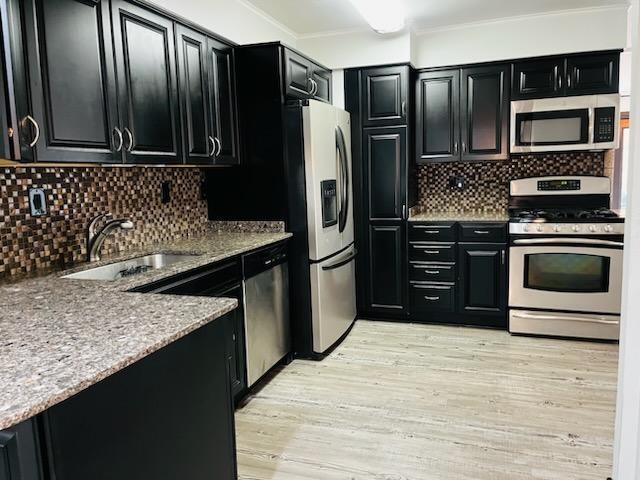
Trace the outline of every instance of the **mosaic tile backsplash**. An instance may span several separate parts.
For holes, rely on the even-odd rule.
[[[568,153],[538,154],[515,156],[506,161],[471,163],[446,163],[418,166],[418,206],[427,211],[450,212],[462,213],[467,212],[475,212],[498,213],[503,212],[508,208],[509,184],[512,179],[552,175],[604,175],[604,154],[600,152],[574,152]],[[464,177],[466,184],[462,191],[449,186],[450,177]]]
[[[103,254],[122,252],[142,246],[205,233],[208,227],[206,200],[200,198],[201,173],[199,169],[178,168],[108,167],[78,167],[68,168],[34,167],[14,168],[0,167],[0,278],[42,270],[66,268],[86,259],[85,230],[89,220],[97,215],[109,212],[116,218],[123,217],[133,220],[135,227],[132,231],[117,231],[107,239],[102,249]],[[46,216],[31,217],[28,196],[28,188],[41,188],[45,191],[48,210]],[[171,201],[163,205],[161,201],[161,183],[170,182]]]

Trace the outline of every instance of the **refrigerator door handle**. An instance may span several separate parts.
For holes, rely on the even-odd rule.
[[[340,201],[339,224],[339,231],[342,232],[345,230],[348,216],[349,205],[350,201],[349,196],[349,189],[348,187],[350,182],[348,169],[346,144],[343,131],[340,126],[336,126],[336,141],[338,153],[340,176]]]
[[[350,263],[356,258],[358,251],[354,248],[352,252],[345,258],[338,260],[336,263],[321,267],[323,271],[328,271],[337,269]]]

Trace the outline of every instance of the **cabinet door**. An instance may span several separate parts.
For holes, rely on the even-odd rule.
[[[312,84],[311,80],[313,67],[310,61],[290,50],[284,49],[285,85],[285,91],[287,96],[294,98],[303,99],[310,98],[310,93],[312,90]]]
[[[31,104],[31,112],[24,112],[20,127],[21,149],[25,159],[50,162],[110,162],[121,161],[122,142],[118,132],[117,104],[108,0],[97,1],[69,0],[29,0],[24,2],[24,34],[26,38]],[[31,151],[30,143],[35,145],[35,151]]]
[[[245,335],[243,301],[243,293],[241,285],[228,290],[216,292],[216,296],[234,298],[238,299],[239,307],[228,315],[226,342],[232,395],[236,400],[243,394],[247,387],[246,370]]]
[[[227,359],[225,353],[225,318],[219,318],[47,410],[43,416],[46,454],[51,466],[51,478],[70,480],[143,479],[236,479],[234,420]]]
[[[327,103],[331,103],[332,99],[332,74],[330,70],[326,70],[315,66],[312,76],[313,81],[317,87],[313,98],[317,100],[326,102]]]
[[[368,285],[368,308],[374,312],[388,312],[403,313],[406,308],[405,292],[406,286],[406,271],[407,261],[406,256],[405,223],[399,222],[391,224],[373,224],[369,226]]]
[[[407,125],[408,86],[410,74],[408,66],[387,67],[366,69],[362,70],[363,120],[364,127],[395,125]]]
[[[460,159],[460,70],[455,70],[422,73],[418,76],[416,84],[416,103],[417,127],[416,136],[417,162],[444,161],[452,161]]]
[[[209,81],[211,104],[211,115],[213,122],[213,136],[217,145],[215,156],[215,163],[221,165],[236,165],[240,163],[238,151],[238,134],[236,110],[236,96],[233,51],[230,46],[216,40],[209,38],[208,43]]]
[[[33,418],[4,430],[0,431],[0,480],[41,480],[42,463],[40,455],[37,430]]]
[[[511,96],[512,100],[528,99],[548,97],[554,97],[564,95],[564,58],[553,58],[555,59],[530,60],[514,63],[512,69],[512,91]]]
[[[619,92],[619,53],[613,53],[611,54],[602,54],[571,56],[567,60],[567,69],[566,90],[568,95],[600,94],[615,93]]]
[[[509,136],[508,124],[509,120],[509,69],[507,65],[471,68],[461,70],[461,160],[503,160],[508,158]]]
[[[124,138],[125,161],[131,163],[177,163],[181,161],[180,126],[173,27],[173,22],[169,19],[122,0],[112,0],[112,7],[116,67],[118,74],[118,87],[121,122]]]
[[[185,162],[189,164],[213,164],[213,155],[216,149],[215,141],[213,139],[210,110],[209,86],[209,78],[207,66],[207,37],[183,26],[176,25],[176,41],[181,107],[181,115],[183,123],[183,133]]]
[[[365,189],[368,220],[403,220],[406,212],[406,201],[407,131],[406,127],[397,127],[393,128],[373,129],[365,129],[363,143],[363,158]]]
[[[459,308],[461,313],[492,314],[506,314],[506,285],[507,271],[506,260],[507,246],[503,244],[460,243],[459,248],[459,257],[460,278],[459,285],[460,289]]]

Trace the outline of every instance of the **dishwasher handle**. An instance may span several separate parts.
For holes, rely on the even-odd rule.
[[[288,261],[287,246],[286,244],[281,244],[275,246],[256,251],[243,256],[243,262],[244,280],[248,279]]]

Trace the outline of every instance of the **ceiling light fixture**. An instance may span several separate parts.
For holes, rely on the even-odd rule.
[[[377,32],[383,34],[396,32],[402,30],[405,25],[405,14],[404,7],[401,0],[350,0],[369,25]]]

